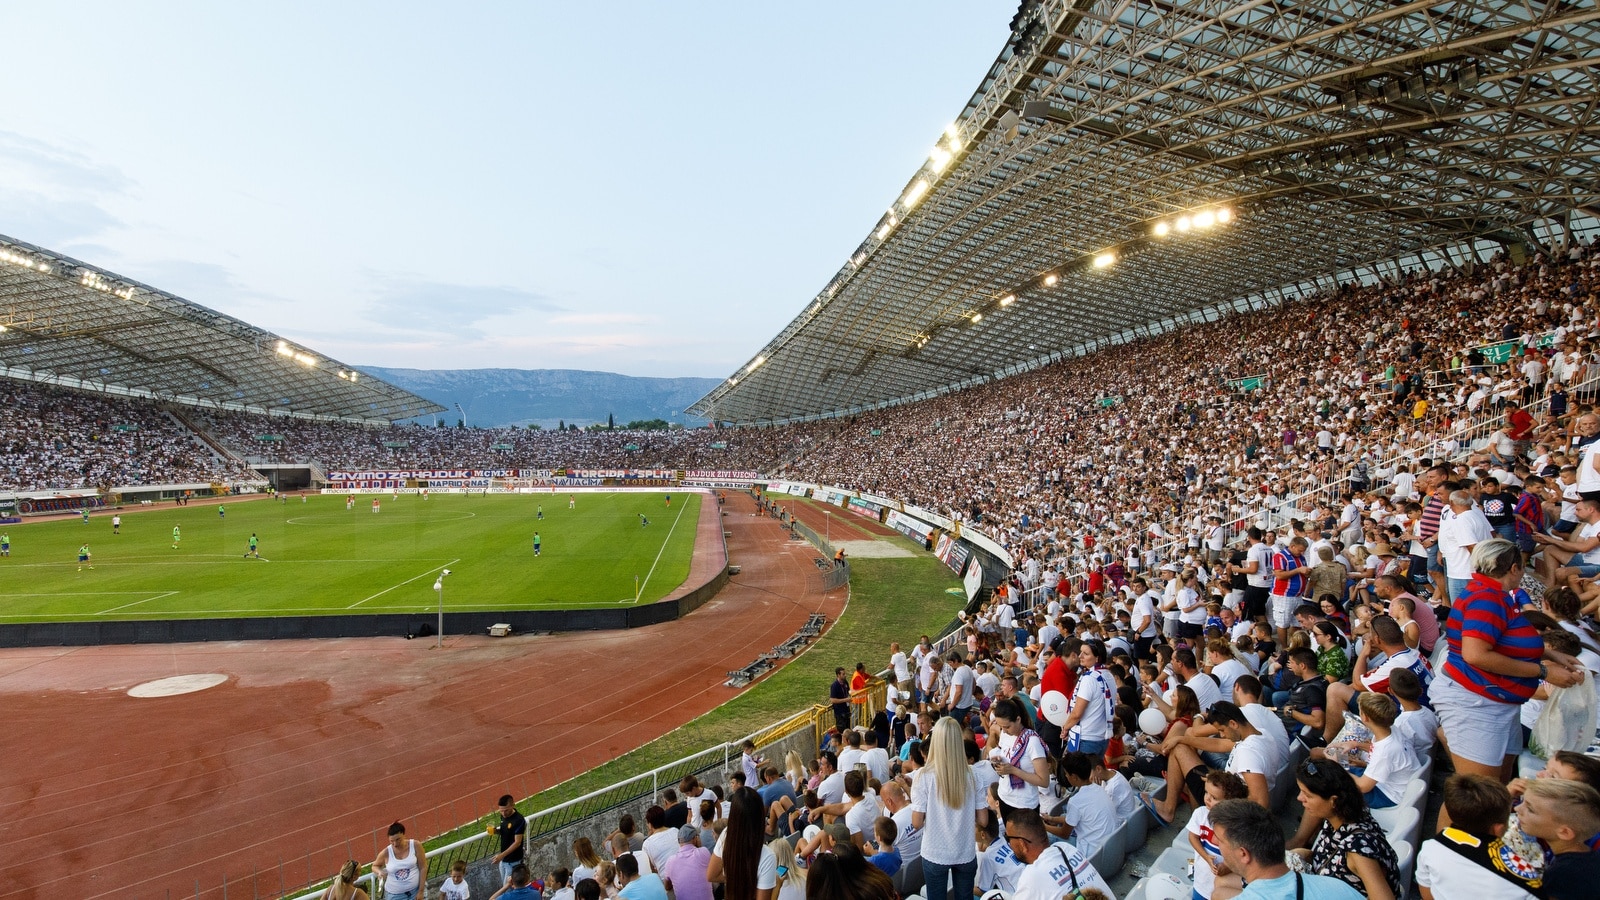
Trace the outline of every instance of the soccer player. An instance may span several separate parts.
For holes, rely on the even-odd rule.
[[[353,510],[354,500],[354,496],[350,494],[347,498],[347,502],[346,507],[347,511]]]
[[[641,513],[640,515],[641,523],[641,527],[645,527],[649,525],[649,520],[645,515]]]
[[[250,557],[252,556],[259,559],[258,544],[258,537],[253,531],[248,541],[248,550],[245,556]]]
[[[671,501],[671,497],[669,493],[665,497],[665,507],[670,509]]]
[[[219,514],[219,518],[225,518],[225,505],[219,505],[218,510]]]
[[[88,506],[85,506],[80,509],[83,523],[87,524],[90,518]]]
[[[375,497],[372,502],[372,512],[377,515],[380,511],[380,503],[379,499]]]
[[[178,549],[181,538],[180,526],[174,525],[172,532],[173,541],[172,546],[173,549]]]
[[[535,557],[539,557],[541,554],[541,538],[539,532],[535,531],[533,537],[533,552]]]
[[[543,518],[542,504],[537,506],[536,513],[536,520],[542,520]]]
[[[569,510],[575,509],[575,494],[569,494]]]
[[[92,570],[94,568],[90,560],[91,556],[89,547],[86,543],[80,546],[78,553],[78,571],[82,571],[86,565]]]
[[[113,534],[120,534],[120,515],[113,515]]]
[[[0,557],[9,557],[10,553],[10,542],[8,533],[0,533]]]

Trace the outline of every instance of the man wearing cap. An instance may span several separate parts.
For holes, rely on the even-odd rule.
[[[1201,761],[1198,748],[1211,749],[1220,738],[1232,743],[1224,770],[1239,776],[1247,786],[1250,800],[1270,809],[1272,780],[1277,776],[1284,762],[1277,759],[1270,741],[1250,723],[1248,717],[1232,701],[1219,701],[1205,714],[1204,721],[1215,728],[1217,737],[1192,737],[1187,734],[1169,736],[1162,744],[1162,753],[1168,757],[1166,796],[1158,800],[1147,794],[1140,796],[1148,809],[1162,825],[1170,824],[1176,812],[1183,787],[1187,787],[1193,797],[1204,797],[1205,777],[1212,768]]]
[[[700,829],[687,824],[678,829],[677,836],[678,846],[676,852],[660,869],[667,890],[673,892],[677,900],[712,900],[713,890],[705,875],[712,855],[710,851],[700,845]]]

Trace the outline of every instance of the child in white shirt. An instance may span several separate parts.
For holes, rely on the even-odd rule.
[[[1218,878],[1232,875],[1222,858],[1221,851],[1209,822],[1209,811],[1216,803],[1229,799],[1248,799],[1248,788],[1239,776],[1222,770],[1213,770],[1206,774],[1203,805],[1194,810],[1187,826],[1188,840],[1195,853],[1193,869],[1193,891],[1203,900],[1210,900]]]

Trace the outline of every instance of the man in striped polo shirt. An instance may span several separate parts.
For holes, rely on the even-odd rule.
[[[1440,599],[1446,597],[1448,592],[1444,574],[1444,567],[1439,558],[1437,538],[1441,515],[1447,506],[1448,492],[1444,485],[1449,476],[1448,467],[1441,465],[1435,465],[1428,469],[1417,481],[1417,489],[1425,498],[1422,513],[1418,523],[1418,533],[1421,543],[1426,549],[1426,565],[1427,575],[1433,586],[1433,598]]]

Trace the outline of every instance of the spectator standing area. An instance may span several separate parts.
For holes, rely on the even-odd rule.
[[[273,895],[281,881],[292,887],[335,870],[348,856],[369,859],[376,847],[345,844],[353,834],[365,841],[374,824],[403,816],[419,834],[443,833],[483,813],[486,798],[509,789],[524,797],[614,758],[727,700],[724,672],[792,635],[815,612],[837,619],[847,591],[822,594],[812,546],[790,541],[774,519],[754,517],[748,496],[729,496],[728,545],[743,570],[719,595],[686,619],[631,631],[500,639],[450,636],[440,651],[429,642],[377,639],[0,651],[0,701],[9,712],[8,747],[48,747],[50,752],[11,754],[0,800],[14,851],[0,866],[0,881],[24,897],[74,896],[183,897],[220,897],[222,876],[249,897],[252,872],[261,895]],[[126,695],[136,685],[177,674],[225,674],[221,685],[184,695],[140,699]],[[117,821],[117,827],[84,829],[75,810],[88,810],[95,821]],[[594,692],[597,679],[616,687]]]

